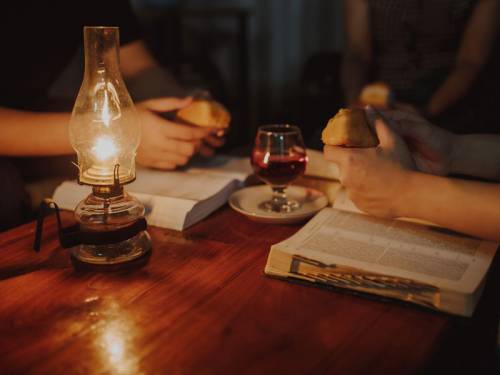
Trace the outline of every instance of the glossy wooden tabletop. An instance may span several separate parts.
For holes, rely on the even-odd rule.
[[[276,226],[251,222],[225,207],[194,227],[182,233],[150,227],[154,250],[149,262],[141,268],[108,273],[73,270],[67,250],[58,247],[53,217],[46,223],[42,251],[38,254],[30,250],[35,229],[33,223],[0,234],[0,374],[70,374],[259,373],[412,373],[426,368],[456,326],[452,317],[417,308],[265,278],[263,270],[270,245],[292,235],[300,226]]]

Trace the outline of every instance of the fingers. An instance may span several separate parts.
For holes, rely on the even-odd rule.
[[[162,146],[162,149],[168,152],[172,152],[177,153],[189,159],[197,153],[204,157],[211,157],[215,155],[214,147],[218,147],[224,143],[222,141],[214,142],[216,146],[207,144],[200,140],[195,142],[188,142],[170,139],[167,139]],[[182,162],[180,165],[186,164],[186,162]]]
[[[408,136],[413,136],[421,131],[422,128],[426,128],[429,124],[426,119],[417,114],[398,110],[387,110],[382,112],[382,115],[396,132],[405,137]]]
[[[178,154],[188,158],[194,156],[199,150],[202,145],[202,141],[195,141],[191,142],[167,138],[157,145],[159,152],[169,152]]]
[[[429,123],[425,118],[418,114],[417,113],[398,110],[385,110],[381,112],[386,118],[393,121],[402,122],[409,121],[425,123]]]
[[[337,146],[333,146],[325,145],[324,148],[324,153],[325,159],[331,162],[338,164],[340,170],[345,165],[351,160],[353,159],[355,154],[360,150],[352,148],[346,148]]]
[[[377,111],[370,107],[365,110],[368,120],[374,129],[379,139],[381,147],[392,147],[396,143],[397,139],[397,135],[392,130],[388,120],[384,116],[383,114]]]
[[[176,164],[169,161],[161,160],[154,160],[144,165],[148,167],[161,170],[174,170],[177,166]]]
[[[393,147],[397,141],[397,136],[392,130],[386,122],[380,117],[376,119],[374,124],[376,132],[380,142],[380,146],[383,148],[388,147]]]
[[[168,164],[173,164],[176,166],[182,166],[187,164],[190,159],[190,157],[185,155],[173,152],[165,151],[157,155],[158,159],[155,159],[157,165],[159,165],[163,163]]]
[[[202,144],[199,149],[199,151],[198,151],[201,156],[209,158],[215,155],[215,151],[210,146],[203,144]]]
[[[223,146],[225,142],[225,139],[211,134],[204,138],[204,142],[209,146],[217,148]]]
[[[164,139],[160,138],[146,144],[141,144],[138,150],[137,159],[140,164],[161,169],[173,169],[178,166],[186,165],[199,149],[202,141],[190,142],[172,139]]]
[[[147,167],[155,168],[159,169],[172,170],[180,166],[186,165],[190,158],[184,155],[173,152],[165,151],[157,151],[153,153],[151,152],[143,154],[144,153],[139,153],[137,159],[138,163]]]
[[[166,97],[164,98],[155,98],[143,101],[137,104],[144,107],[152,111],[159,112],[166,112],[179,109],[188,106],[192,101],[191,97],[184,98]]]
[[[200,140],[209,136],[212,129],[209,129],[175,123],[161,118],[162,122],[160,129],[164,137],[177,139],[187,141],[193,141]]]

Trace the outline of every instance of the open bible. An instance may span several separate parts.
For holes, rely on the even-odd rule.
[[[161,171],[141,168],[137,170],[135,181],[125,187],[127,192],[136,197],[144,204],[146,211],[146,218],[150,225],[182,231],[202,220],[214,211],[226,203],[231,193],[242,187],[251,170],[248,159],[219,156],[199,165],[194,165],[182,171]],[[92,189],[88,186],[78,185],[77,181],[64,181],[56,190],[53,198],[60,207],[64,209],[73,210],[82,199],[89,194]]]
[[[150,225],[177,230],[183,230],[204,219],[214,211],[225,204],[232,193],[236,190],[244,186],[248,179],[253,173],[249,158],[243,158],[224,155],[219,155],[210,159],[190,163],[189,167],[174,171],[162,171],[143,168],[137,168],[136,181],[125,186],[127,192],[137,197],[144,205],[146,209],[146,219]],[[76,206],[92,189],[88,186],[78,185],[77,181],[66,181],[56,188],[53,198],[61,209],[74,210]],[[321,152],[308,150],[310,161],[305,174],[329,176],[338,174],[336,166],[330,168],[329,163],[324,163]]]
[[[292,237],[271,247],[264,274],[282,278],[290,278],[392,298],[414,303],[445,312],[465,316],[472,316],[482,291],[487,273],[499,245],[456,233],[436,226],[399,220],[384,220],[357,213],[330,208],[325,208]]]

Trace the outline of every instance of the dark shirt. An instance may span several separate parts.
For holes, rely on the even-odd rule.
[[[9,0],[3,7],[3,16],[0,25],[0,47],[2,51],[0,61],[0,106],[17,109],[32,110],[43,110],[46,102],[48,90],[75,55],[83,43],[83,26],[119,26],[121,46],[140,38],[138,22],[128,2],[124,0],[93,0],[77,1],[67,0],[31,1]]]
[[[444,81],[454,66],[464,32],[478,0],[369,0],[372,42],[374,47],[374,68],[372,80],[387,82],[394,91],[396,100],[413,104],[421,108],[425,108],[432,96]],[[499,82],[498,64],[500,60],[500,40],[498,36],[490,55],[489,60],[466,95],[432,121],[455,132],[462,133],[485,132],[499,132],[496,110]]]
[[[387,83],[395,90],[412,90],[421,80],[427,80],[431,77],[444,74],[452,68],[459,48],[462,36],[474,5],[474,0],[370,0],[371,28],[374,48],[375,64],[375,74],[378,79]]]

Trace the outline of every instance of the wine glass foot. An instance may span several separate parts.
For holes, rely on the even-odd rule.
[[[259,209],[260,208],[268,212],[287,213],[293,212],[294,211],[300,208],[300,204],[298,201],[294,200],[286,200],[286,202],[282,202],[278,204],[275,202],[271,200],[271,201],[264,202],[259,205]]]

